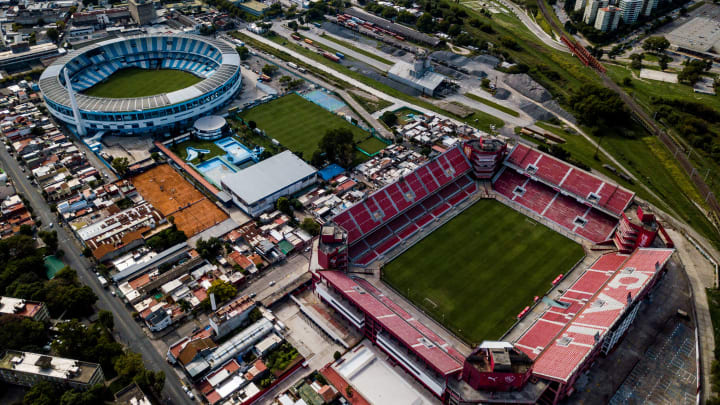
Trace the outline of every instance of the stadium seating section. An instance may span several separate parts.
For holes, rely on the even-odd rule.
[[[334,218],[334,222],[345,229],[348,233],[349,254],[351,262],[360,265],[367,265],[377,258],[387,253],[403,241],[411,237],[434,219],[442,216],[477,191],[477,185],[469,176],[470,166],[460,148],[455,147],[403,178],[379,190],[363,201],[340,213]]]
[[[69,73],[74,89],[79,92],[87,89],[104,80],[120,69],[128,67],[136,67],[146,69],[155,69],[159,68],[180,70],[188,72],[205,79],[217,70],[222,59],[221,53],[214,47],[201,41],[181,37],[166,39],[155,37],[141,38],[130,41],[122,41],[110,44],[74,58],[68,65],[72,69]]]
[[[610,240],[613,232],[618,223],[618,218],[633,199],[634,194],[614,184],[610,183],[543,153],[534,150],[520,143],[511,152],[505,162],[505,166],[495,178],[493,186],[497,193],[525,207],[570,231],[597,244]]]

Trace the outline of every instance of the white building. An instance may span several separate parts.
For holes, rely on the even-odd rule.
[[[238,172],[227,175],[221,179],[223,190],[230,194],[234,203],[245,212],[254,217],[262,213],[273,209],[278,198],[296,193],[317,182],[317,170],[289,151],[285,151]]]
[[[621,17],[624,23],[629,25],[635,23],[642,10],[643,6],[643,0],[619,0],[618,6],[621,11]]]
[[[574,11],[577,12],[585,9],[585,8],[587,4],[587,0],[576,0],[574,7]]]
[[[245,295],[234,300],[219,309],[210,315],[209,320],[210,325],[216,333],[217,338],[221,338],[231,332],[242,324],[248,317],[250,313],[255,307],[255,302],[249,296]]]
[[[21,351],[6,350],[0,359],[0,379],[10,384],[30,387],[41,381],[46,381],[59,386],[82,390],[86,390],[96,384],[104,382],[104,374],[99,364]]]
[[[597,15],[598,9],[608,6],[608,0],[587,0],[587,2],[584,13],[583,20],[586,24],[590,25],[594,25]]]
[[[620,9],[614,6],[609,6],[599,9],[598,11],[595,23],[594,25],[595,29],[605,32],[612,31],[616,29],[619,22],[620,16]]]

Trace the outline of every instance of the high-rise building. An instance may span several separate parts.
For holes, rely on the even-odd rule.
[[[138,25],[145,25],[149,23],[156,18],[156,14],[154,6],[152,0],[129,0],[128,4],[130,13],[132,17]]]
[[[642,13],[643,16],[650,16],[652,13],[657,7],[659,3],[659,0],[645,0],[644,3]]]
[[[4,381],[10,384],[30,387],[41,381],[46,381],[58,386],[71,388],[79,390],[86,390],[94,385],[105,381],[103,372],[99,364],[21,351],[7,350],[0,357],[0,381]]]
[[[584,22],[589,25],[593,25],[596,19],[598,9],[608,6],[608,0],[588,0],[586,5],[584,14],[583,19]]]
[[[598,10],[596,20],[594,25],[595,29],[605,32],[612,31],[616,29],[619,22],[620,16],[620,11],[618,7],[612,6],[604,7]]]
[[[587,0],[576,0],[574,7],[574,11],[578,12],[579,11],[584,10],[585,6],[586,8]]]
[[[619,0],[618,4],[621,14],[622,21],[626,24],[632,24],[636,22],[639,15],[643,7],[643,0]]]

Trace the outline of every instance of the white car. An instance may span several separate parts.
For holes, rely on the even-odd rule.
[[[183,389],[186,393],[190,399],[194,399],[194,395],[191,389],[184,385],[183,384]]]
[[[277,283],[274,281],[270,281],[269,286],[271,286],[271,287],[275,285]]]

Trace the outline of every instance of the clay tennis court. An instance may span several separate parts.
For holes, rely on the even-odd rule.
[[[149,202],[166,217],[174,216],[174,222],[178,229],[190,237],[227,219],[227,215],[178,173],[168,165],[163,164],[132,178],[132,182],[143,198]]]

